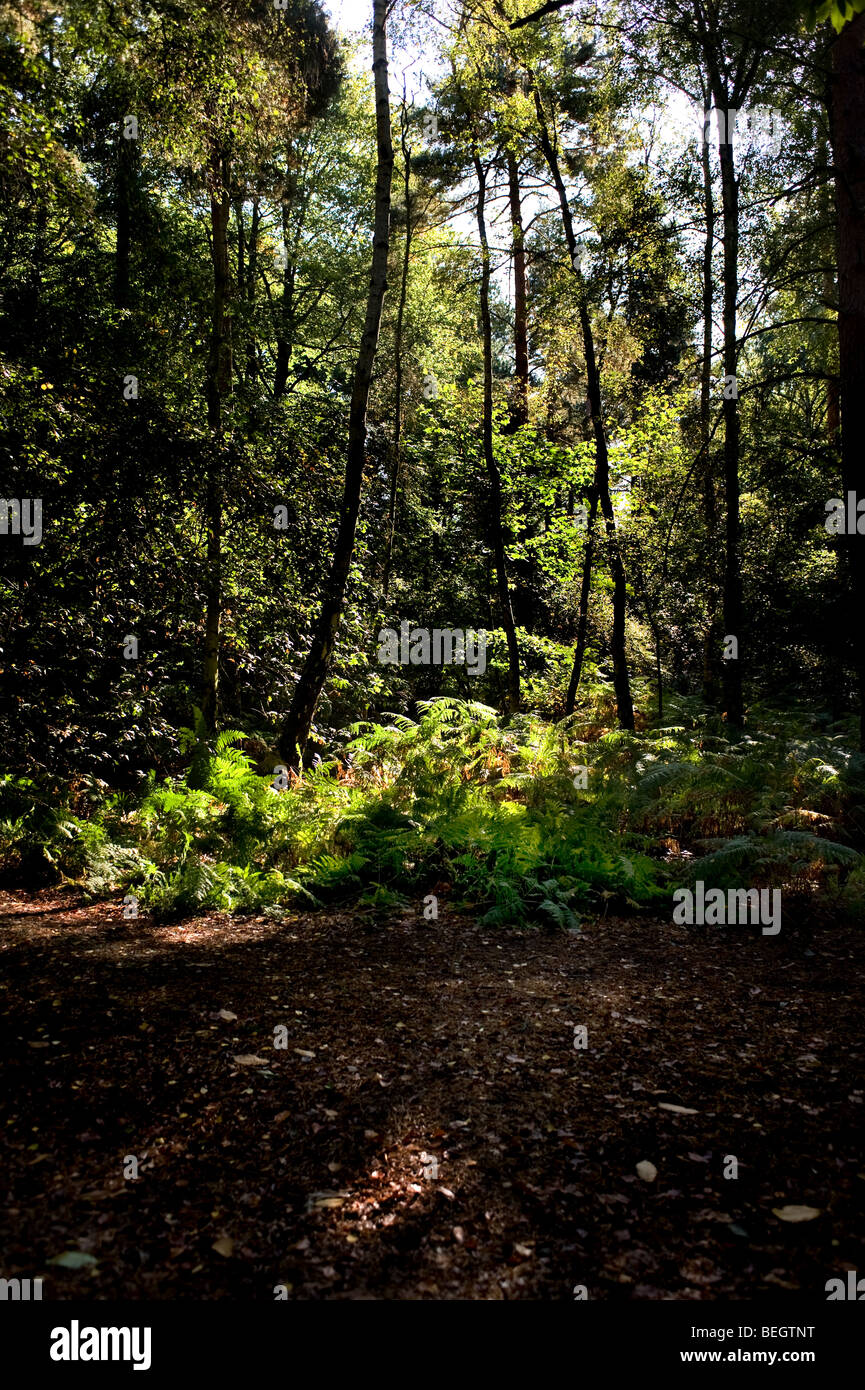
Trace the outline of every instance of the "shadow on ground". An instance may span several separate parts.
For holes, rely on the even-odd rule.
[[[500,932],[446,914],[435,924],[409,913],[383,920],[350,912],[244,920],[212,914],[170,925],[123,921],[118,903],[89,904],[49,892],[0,894],[4,1005],[2,1013],[4,1203],[0,1276],[45,1277],[45,1298],[273,1299],[277,1284],[293,1299],[571,1299],[578,1284],[595,1300],[823,1298],[826,1280],[862,1263],[860,934],[848,927],[766,936],[744,929],[688,928],[648,919],[605,919],[576,936]],[[68,1248],[90,1253],[97,1264],[70,1271],[47,1262]],[[794,1223],[774,1214],[794,1205],[819,1214]],[[653,1182],[637,1176],[638,1162],[655,1166]],[[587,1049],[573,1047],[578,1027],[587,1029]]]

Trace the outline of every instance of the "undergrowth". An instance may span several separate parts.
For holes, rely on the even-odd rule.
[[[596,729],[597,709],[555,724],[520,715],[506,723],[485,705],[444,697],[419,704],[416,722],[402,715],[351,726],[339,756],[314,766],[281,790],[278,777],[257,775],[238,730],[222,732],[213,741],[183,730],[192,765],[186,777],[150,782],[137,794],[112,792],[100,782],[76,790],[74,801],[24,778],[0,778],[0,848],[8,874],[32,875],[40,869],[81,884],[92,897],[127,892],[158,917],[198,910],[254,911],[357,901],[375,908],[416,905],[430,893],[477,913],[487,925],[542,925],[577,931],[581,915],[609,908],[636,910],[669,901],[672,888],[699,878],[712,887],[773,885],[804,893],[818,889],[850,904],[865,898],[865,764],[837,735],[782,723],[734,742],[686,709],[676,725],[634,734]]]

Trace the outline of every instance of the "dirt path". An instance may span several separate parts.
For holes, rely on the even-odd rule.
[[[171,925],[121,921],[118,903],[82,906],[68,894],[0,894],[0,940],[3,950],[2,1276],[46,1276],[45,1297],[271,1300],[279,1283],[291,1298],[572,1299],[577,1284],[593,1299],[738,1299],[824,1297],[825,1280],[862,1262],[862,1023],[859,933],[836,928],[769,938],[747,930],[679,927],[659,921],[605,920],[575,936],[505,933],[446,916],[435,924],[407,915],[384,922],[354,913],[240,920],[212,914]],[[46,1263],[71,1247],[92,1254],[99,1263],[76,1271]],[[790,1204],[820,1209],[815,1219],[791,1224],[772,1214]],[[122,1176],[127,1155],[138,1159],[138,1180]],[[658,1169],[654,1182],[636,1175],[642,1161]],[[739,1177],[723,1177],[733,1155]]]

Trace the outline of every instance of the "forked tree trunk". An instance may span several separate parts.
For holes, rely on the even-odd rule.
[[[519,649],[509,590],[503,516],[503,498],[500,473],[495,457],[493,441],[492,360],[492,336],[490,306],[490,257],[485,218],[486,190],[486,172],[475,148],[473,158],[478,186],[476,217],[481,250],[481,276],[480,299],[483,351],[483,399],[482,444],[485,463],[490,485],[490,526],[500,612],[508,649],[508,684],[507,713],[516,713],[520,706],[520,668]]]
[[[373,254],[364,328],[354,373],[350,412],[344,489],[334,556],[310,649],[299,678],[288,714],[280,731],[279,750],[286,764],[295,771],[299,768],[336,641],[349,574],[361,497],[367,431],[366,414],[387,281],[390,222],[391,183],[394,158],[391,138],[386,25],[388,0],[373,0],[373,66],[376,106],[377,164]]]

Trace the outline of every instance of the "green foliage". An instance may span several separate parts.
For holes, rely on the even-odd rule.
[[[748,834],[725,840],[710,840],[702,842],[709,852],[693,863],[692,877],[702,879],[707,886],[722,888],[736,887],[743,884],[780,885],[795,889],[811,886],[833,869],[851,869],[860,865],[863,856],[851,847],[801,831],[780,831],[764,835]]]
[[[413,903],[432,889],[494,922],[574,928],[581,913],[653,904],[680,877],[742,875],[807,887],[861,886],[865,793],[845,712],[855,705],[855,624],[838,616],[837,594],[849,584],[840,544],[822,525],[828,492],[840,490],[830,151],[821,74],[828,33],[808,34],[795,6],[734,6],[738,21],[717,31],[724,71],[753,50],[753,85],[742,103],[770,102],[788,129],[776,157],[740,143],[739,283],[748,305],[738,346],[743,667],[751,733],[735,741],[720,715],[725,433],[717,330],[708,385],[700,377],[700,319],[722,319],[721,192],[716,152],[648,135],[646,113],[698,93],[693,6],[662,7],[652,23],[600,29],[575,7],[552,22],[509,31],[494,4],[468,7],[460,24],[421,39],[438,75],[395,139],[391,260],[368,418],[363,494],[334,658],[317,707],[305,777],[278,792],[253,748],[269,747],[292,698],[326,581],[342,484],[352,371],[363,324],[376,168],[375,111],[368,65],[348,63],[318,4],[69,1],[58,8],[5,6],[0,101],[7,131],[0,157],[4,291],[0,305],[0,443],[6,496],[43,499],[45,543],[0,537],[0,739],[11,775],[0,784],[0,846],[7,875],[31,882],[66,876],[96,894],[133,890],[157,913],[358,900],[375,909]],[[618,733],[611,680],[611,532],[598,520],[587,599],[587,647],[576,715],[561,723],[573,660],[596,448],[587,400],[583,311],[597,341],[616,528],[628,584],[626,640],[639,732]],[[508,657],[490,533],[491,493],[478,430],[484,407],[477,297],[477,246],[449,204],[470,196],[475,142],[487,167],[494,254],[492,423],[525,711],[502,721]],[[487,670],[377,663],[375,630],[402,621],[487,631]],[[206,395],[216,292],[210,201],[229,194],[231,363],[217,443]],[[220,716],[231,728],[214,736],[196,709],[208,588],[207,499],[215,482],[220,496]],[[523,208],[531,356],[527,421],[514,420],[516,257],[506,205],[514,165]],[[584,258],[576,278],[556,202],[530,209],[533,188],[547,182],[533,83],[547,112]],[[850,22],[865,0],[816,0],[811,21]],[[392,507],[394,537],[387,597],[381,572]],[[125,371],[141,370],[139,397],[124,397]],[[574,788],[573,770],[590,766],[588,789]],[[138,139],[123,138],[125,115],[136,114]],[[423,128],[438,113],[440,139]]]
[[[16,874],[42,882],[57,874],[75,874],[84,869],[91,855],[100,853],[106,833],[99,824],[73,814],[66,802],[57,796],[57,789],[40,786],[33,778],[2,776],[0,780],[0,860],[8,876]]]
[[[836,32],[840,32],[844,25],[854,19],[856,15],[865,11],[865,0],[815,0],[809,0],[807,11],[809,21],[812,25],[830,19]]]
[[[143,795],[115,794],[98,798],[89,819],[51,804],[28,779],[5,779],[0,788],[0,847],[19,868],[40,854],[45,867],[78,880],[94,896],[130,890],[157,916],[216,908],[230,912],[352,902],[379,909],[415,903],[432,891],[494,926],[538,926],[575,931],[586,912],[639,909],[666,901],[672,886],[697,879],[717,887],[768,884],[806,891],[822,885],[859,892],[865,824],[865,759],[846,750],[841,735],[810,734],[781,717],[775,730],[734,743],[705,726],[676,725],[637,735],[614,729],[585,744],[577,735],[601,713],[609,696],[601,685],[576,717],[556,725],[523,715],[506,723],[486,705],[445,696],[421,703],[417,722],[395,713],[387,724],[354,724],[341,759],[316,766],[282,792],[256,772],[236,730],[206,741],[182,731],[200,787],[178,778],[150,783]],[[585,791],[574,776],[580,764],[588,768]]]

